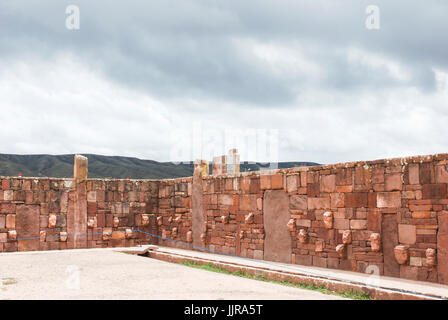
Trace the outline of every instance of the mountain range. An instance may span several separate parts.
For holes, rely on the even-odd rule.
[[[150,179],[162,179],[193,176],[193,162],[185,162],[178,164],[170,162],[159,162],[151,160],[142,160],[137,158],[117,156],[107,156],[92,154],[82,154],[89,158],[89,178]],[[23,177],[45,177],[68,178],[73,177],[73,168],[74,154],[60,155],[24,155],[0,154],[0,176],[19,176],[20,173]],[[266,169],[266,166],[260,163],[251,163],[243,162],[240,166],[240,171],[254,171]],[[278,162],[278,168],[287,168],[292,167],[318,165],[317,163],[309,162]]]

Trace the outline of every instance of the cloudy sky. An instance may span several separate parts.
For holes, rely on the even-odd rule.
[[[407,0],[364,1],[360,0],[323,1],[275,0],[179,0],[123,1],[1,0],[0,5],[0,153],[33,154],[91,153],[130,156],[161,161],[184,160],[221,154],[231,147],[238,146],[243,160],[312,161],[326,163],[447,152],[448,94],[448,2],[444,0],[413,1]],[[379,29],[367,29],[365,20],[375,23],[372,11],[366,11],[368,4],[379,7]],[[67,5],[76,5],[80,11],[79,30],[66,28],[74,23],[73,10],[66,13]]]

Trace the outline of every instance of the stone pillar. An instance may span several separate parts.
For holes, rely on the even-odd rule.
[[[197,247],[204,247],[205,245],[202,240],[200,235],[204,233],[204,225],[206,221],[205,212],[203,206],[202,176],[207,176],[209,172],[209,168],[207,160],[196,160],[194,164],[194,170],[192,186],[192,237],[193,245]]]
[[[74,182],[69,193],[69,198],[67,219],[68,245],[67,243],[68,248],[87,248],[87,189],[88,165],[88,158],[79,155],[75,155],[74,160]]]
[[[226,165],[226,156],[218,156],[213,158],[212,169],[212,174],[215,175],[221,175],[226,173],[227,166]]]
[[[229,153],[226,157],[226,172],[232,174],[239,173],[240,171],[240,157],[237,149],[231,149],[230,148]]]
[[[88,174],[88,158],[80,155],[75,155],[74,160],[74,178],[77,182],[81,182],[87,180]]]

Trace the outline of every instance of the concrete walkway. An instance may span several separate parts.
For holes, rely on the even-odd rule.
[[[388,297],[393,299],[400,298],[400,294],[407,295],[406,299],[421,298],[425,299],[437,298],[448,299],[448,286],[435,283],[409,280],[383,276],[373,276],[369,274],[324,268],[287,264],[268,261],[250,259],[207,252],[201,252],[168,247],[160,247],[154,252],[160,255],[165,254],[174,257],[196,258],[200,260],[214,262],[224,265],[249,267],[258,270],[273,271],[285,274],[297,275],[304,278],[318,279],[324,281],[338,283],[342,284],[348,288],[353,287],[364,287],[379,288],[383,291],[393,293]],[[141,253],[145,251],[145,247],[141,248],[136,248],[137,252]]]
[[[139,256],[117,252],[126,248],[116,248],[112,249],[96,249],[9,253],[0,253],[0,300],[5,299],[238,299],[342,299],[337,296],[323,294],[315,291],[305,290],[202,270]]]

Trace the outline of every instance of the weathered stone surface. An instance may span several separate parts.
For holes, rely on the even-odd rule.
[[[263,207],[265,236],[264,245],[264,259],[278,262],[291,263],[291,255],[292,251],[291,244],[291,238],[287,226],[289,219],[289,196],[284,190],[269,190],[264,193]]]
[[[345,258],[346,256],[346,245],[344,244],[340,244],[336,246],[336,251],[339,257],[341,258]]]
[[[355,230],[359,230],[366,229],[367,227],[367,220],[361,219],[353,219],[351,220],[350,221],[350,228]]]
[[[448,183],[448,165],[438,165],[440,166],[435,166],[435,182],[438,183]]]
[[[308,208],[308,203],[307,196],[303,195],[293,195],[291,196],[290,197],[290,208],[296,210],[307,210]]]
[[[55,228],[56,226],[57,220],[57,216],[54,214],[50,214],[48,220],[48,228]]]
[[[400,277],[400,267],[395,258],[394,248],[398,243],[398,226],[397,219],[396,215],[389,214],[383,216],[382,221],[381,227],[382,245],[382,250],[384,258],[384,276]]]
[[[142,222],[142,226],[145,227],[149,226],[150,222],[149,216],[147,215],[142,215],[141,220]],[[172,218],[171,216],[170,218]]]
[[[326,175],[321,177],[320,192],[328,193],[330,192],[334,192],[336,187],[336,176],[334,175]]]
[[[406,246],[402,245],[399,245],[394,248],[395,258],[399,265],[400,264],[406,264],[409,258],[409,254],[408,249]]]
[[[393,173],[389,174],[386,174],[385,177],[385,191],[397,191],[402,190],[402,177],[401,173]]]
[[[125,231],[125,238],[128,239],[132,239],[134,237],[134,233],[132,229],[128,228]]]
[[[377,197],[377,206],[380,208],[397,208],[401,207],[401,196],[400,192],[378,192]]]
[[[422,194],[423,199],[443,199],[447,198],[447,185],[443,183],[441,184],[427,184],[423,185]]]
[[[308,241],[309,239],[307,230],[303,229],[300,229],[298,235],[298,239],[301,244],[305,244],[309,242]]]
[[[315,247],[315,252],[320,252],[324,251],[324,241],[320,240],[316,240]]]
[[[74,158],[74,179],[78,182],[82,182],[86,180],[87,180],[88,172],[88,160],[86,157],[79,155],[75,155]]]
[[[343,244],[350,244],[352,241],[351,231],[349,230],[344,230],[342,234],[342,238]]]
[[[192,231],[188,231],[186,235],[186,241],[189,243],[191,243],[193,239],[192,236]]]
[[[17,231],[15,230],[10,230],[9,229],[7,238],[10,240],[16,240],[17,238]]]
[[[67,226],[67,233],[73,236],[68,238],[67,247],[70,248],[88,248],[86,233],[87,233],[87,187],[86,182],[80,182],[75,185],[75,190],[70,191],[68,199]]]
[[[193,177],[192,188],[192,227],[193,245],[199,247],[203,246],[206,241],[206,236],[203,230],[204,229],[205,217],[203,200],[202,179],[202,175],[207,175],[208,171],[208,167],[204,164],[201,166],[195,166]]]
[[[437,264],[436,261],[436,250],[432,248],[427,248],[425,252],[426,260],[426,264],[431,267],[435,266]]]
[[[438,264],[437,269],[438,277],[438,281],[443,284],[448,284],[448,211],[442,211],[438,217],[438,222],[437,245],[437,260]]]
[[[414,225],[400,224],[398,225],[399,237],[399,242],[402,244],[407,244],[412,245],[410,244],[415,244],[416,240],[416,226]]]
[[[308,204],[307,205],[309,210],[318,209],[329,209],[330,207],[330,198],[312,198],[308,197],[307,200]]]
[[[409,182],[411,185],[415,185],[420,183],[419,180],[419,164],[410,164],[409,167]]]
[[[296,224],[294,219],[290,219],[287,224],[288,231],[292,232],[295,231]]]
[[[377,209],[369,209],[368,213],[367,214],[367,229],[372,231],[375,232],[380,232],[381,230],[382,219],[382,215],[380,211]]]
[[[18,205],[16,213],[16,223],[17,237],[18,239],[29,238],[34,238],[36,239],[18,240],[18,251],[35,251],[39,250],[39,237],[40,239],[39,220],[40,206],[36,205]]]
[[[333,213],[331,212],[325,212],[323,215],[323,219],[324,225],[326,229],[332,229],[333,227]]]
[[[16,215],[14,214],[10,214],[6,215],[6,228],[9,229],[15,229],[16,221]]]
[[[372,251],[377,252],[379,252],[381,248],[381,237],[379,233],[372,233],[370,236],[371,247]]]
[[[67,241],[68,236],[67,232],[60,232],[60,241],[63,242]]]

